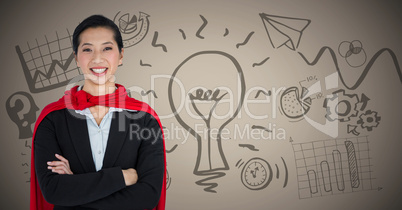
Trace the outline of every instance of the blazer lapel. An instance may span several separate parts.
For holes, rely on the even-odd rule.
[[[117,159],[119,155],[126,138],[127,133],[129,125],[128,117],[127,119],[125,116],[125,111],[121,111],[123,112],[114,112],[109,133],[109,135],[102,168],[108,168],[113,166]]]
[[[67,122],[69,131],[73,145],[78,157],[83,167],[85,172],[95,172],[96,170],[93,159],[92,154],[89,137],[87,124],[85,116],[75,113],[73,109],[68,111],[72,113],[67,115]]]

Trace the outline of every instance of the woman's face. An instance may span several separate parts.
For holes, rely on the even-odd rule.
[[[98,27],[94,28],[89,28],[85,30],[80,34],[79,38],[80,42],[76,54],[76,59],[78,67],[80,67],[82,71],[85,76],[85,84],[94,85],[104,85],[115,80],[114,75],[117,69],[118,65],[122,64],[122,61],[124,49],[122,49],[120,53],[118,47],[116,40],[115,42],[113,31],[111,29],[103,27]]]

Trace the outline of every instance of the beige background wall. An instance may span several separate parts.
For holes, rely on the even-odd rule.
[[[150,103],[160,115],[165,129],[168,169],[167,209],[401,209],[402,170],[401,163],[402,76],[401,72],[402,52],[401,6],[394,1],[227,1],[41,1],[14,1],[2,2],[0,8],[2,81],[1,86],[1,174],[0,209],[29,209],[30,128],[20,136],[20,130],[9,116],[14,113],[21,119],[28,116],[30,95],[39,109],[62,96],[67,85],[51,86],[39,82],[31,88],[24,71],[35,67],[30,60],[28,49],[43,44],[42,54],[32,51],[38,62],[52,63],[57,57],[59,46],[63,49],[61,61],[64,65],[71,51],[67,37],[81,20],[92,14],[102,14],[123,24],[134,15],[139,19],[128,27],[138,25],[122,36],[126,41],[124,63],[117,74],[117,82],[132,90],[132,96]],[[196,94],[196,89],[201,87],[203,91],[221,89],[219,96],[224,95],[217,105],[209,122],[213,133],[209,141],[205,123],[196,113],[195,107],[207,114],[215,101],[190,100],[188,93]],[[68,73],[68,79],[79,74],[74,63],[63,66]],[[63,69],[55,66],[59,79],[50,79],[53,85],[66,80]],[[149,25],[144,25],[147,19],[139,20],[140,12],[148,14]],[[285,101],[285,93],[296,94],[293,101]],[[25,56],[22,63],[16,50],[17,45]],[[53,59],[45,56],[46,47],[53,52]],[[179,112],[178,116],[172,116],[173,104]],[[172,75],[176,78],[169,89],[169,82]],[[302,87],[310,91],[302,97]],[[50,65],[46,65],[44,72],[49,71]],[[297,113],[301,103],[304,109]],[[26,75],[34,75],[35,69]],[[40,114],[34,110],[31,116]],[[23,67],[24,60],[28,67]]]

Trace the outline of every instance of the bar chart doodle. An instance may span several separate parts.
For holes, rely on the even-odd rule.
[[[378,189],[373,186],[372,166],[370,162],[369,145],[368,136],[363,137],[342,139],[336,139],[316,141],[307,143],[292,144],[294,152],[296,164],[299,198],[302,199],[338,194],[351,193],[361,191],[373,190]]]

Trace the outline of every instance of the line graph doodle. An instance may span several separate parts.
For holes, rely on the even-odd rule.
[[[72,37],[67,29],[67,34],[59,35],[60,32],[56,32],[56,37],[50,41],[46,35],[45,40],[40,42],[36,39],[34,44],[27,42],[27,47],[22,47],[18,44],[15,48],[21,64],[29,88],[31,93],[37,93],[46,91],[60,87],[62,87],[68,83],[74,77],[82,74],[74,61],[74,54],[73,56],[71,41]]]
[[[327,51],[329,52],[336,69],[337,73],[338,71],[339,78],[342,83],[346,88],[350,90],[354,90],[358,88],[361,84],[367,75],[373,65],[378,58],[385,53],[388,53],[393,61],[395,67],[401,83],[402,83],[402,73],[400,68],[399,63],[395,54],[392,50],[388,48],[384,48],[375,53],[365,67],[362,73],[356,82],[352,85],[351,86],[347,84],[346,83],[344,79],[343,75],[340,70],[335,52],[329,47],[325,46],[320,49],[315,58],[311,61],[310,61],[300,52],[298,52],[299,54],[302,58],[308,65],[312,66],[316,65],[321,58],[323,54]]]
[[[201,33],[202,31],[208,23],[208,22],[201,14],[200,16],[203,21],[203,23],[199,29],[197,30],[196,35],[198,38],[203,39],[205,38],[201,35]]]
[[[236,48],[240,48],[238,47],[243,46],[247,44],[251,37],[254,33],[254,31],[252,32],[250,32],[247,36],[245,40],[241,43],[236,44]]]
[[[154,36],[152,40],[152,46],[155,47],[161,47],[165,53],[166,51],[167,53],[167,49],[165,45],[163,44],[156,44],[158,37],[158,33],[156,30],[154,33]]]
[[[291,144],[294,151],[296,166],[299,197],[301,199],[324,196],[370,190],[376,190],[373,186],[372,168],[368,137],[345,138],[315,141],[308,143]]]

